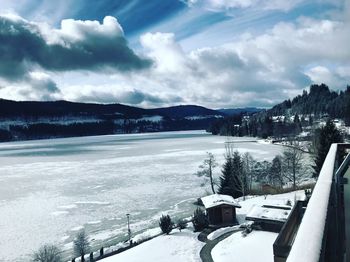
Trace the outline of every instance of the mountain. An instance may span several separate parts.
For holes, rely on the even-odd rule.
[[[228,116],[238,115],[243,114],[251,114],[259,112],[265,110],[263,109],[252,107],[248,107],[246,108],[234,108],[222,109],[218,109],[218,111],[223,113]]]
[[[225,114],[217,110],[210,109],[203,107],[195,105],[178,105],[180,106],[175,106],[163,108],[150,109],[151,112],[154,112],[159,114],[165,116],[172,118],[181,118],[201,116],[206,116],[221,117],[225,116]]]
[[[116,114],[121,114],[130,117],[136,117],[149,114],[148,110],[140,108],[118,104],[107,104],[79,103],[64,101],[43,102],[23,101],[19,102],[15,101],[0,99],[0,117],[4,118],[9,117],[48,117],[69,116],[67,115],[84,117],[87,116],[104,116]]]
[[[163,108],[146,109],[120,104],[106,104],[80,103],[64,101],[41,102],[27,101],[22,102],[0,99],[0,141],[6,141],[30,139],[92,135],[99,135],[121,133],[131,133],[185,130],[206,129],[218,118],[222,118],[226,115],[218,111],[195,105],[186,105]]]

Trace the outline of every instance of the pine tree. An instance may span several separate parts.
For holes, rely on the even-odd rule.
[[[223,174],[221,178],[220,177],[220,182],[219,193],[232,196],[234,198],[240,197],[246,193],[247,185],[247,181],[245,181],[243,172],[243,168],[242,164],[241,157],[238,151],[234,151],[233,155],[226,156],[226,161],[223,168],[222,172]]]
[[[319,174],[330,147],[332,143],[341,143],[343,142],[343,138],[341,134],[334,124],[331,120],[326,121],[326,125],[319,130],[318,135],[315,140],[315,154],[316,152],[315,161],[315,165],[313,166],[314,172],[313,176],[317,178]]]
[[[233,193],[233,176],[232,171],[233,173],[233,167],[232,158],[230,157],[226,157],[226,161],[223,166],[222,175],[220,178],[220,184],[219,191],[218,189],[219,194],[232,195]]]
[[[168,234],[172,231],[173,227],[173,223],[174,224],[171,219],[169,215],[162,215],[159,222],[159,226],[161,229],[163,233]]]

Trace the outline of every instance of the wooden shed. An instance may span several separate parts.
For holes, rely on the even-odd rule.
[[[201,199],[206,210],[208,217],[210,225],[219,226],[224,226],[237,224],[236,213],[236,208],[241,208],[237,201],[231,196],[218,194],[214,194],[201,198]]]

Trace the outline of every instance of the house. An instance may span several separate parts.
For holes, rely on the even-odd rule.
[[[236,213],[236,208],[241,208],[237,201],[231,196],[218,194],[214,194],[201,198],[201,199],[207,213],[209,221],[209,225],[214,226],[221,226],[232,225],[237,224]]]
[[[246,216],[246,220],[253,221],[255,226],[259,226],[263,230],[275,232],[279,232],[286,221],[291,211],[291,206],[285,205],[264,205],[260,206],[258,205],[254,205]]]

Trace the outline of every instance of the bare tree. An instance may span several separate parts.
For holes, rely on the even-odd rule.
[[[283,177],[284,179],[283,172],[283,161],[281,156],[279,155],[277,155],[272,161],[270,169],[269,179],[269,183],[276,187],[283,188]]]
[[[85,230],[82,230],[78,232],[73,242],[74,246],[74,252],[76,256],[80,256],[82,257],[90,251],[90,247],[87,234],[86,234]]]
[[[213,174],[213,169],[218,166],[218,164],[213,154],[209,152],[207,152],[207,157],[199,167],[201,170],[196,173],[199,176],[203,176],[203,175],[209,178],[211,187],[212,193],[215,194]]]
[[[36,252],[33,255],[33,262],[62,262],[63,260],[61,255],[61,251],[57,246],[49,244],[45,244]]]
[[[303,153],[300,149],[298,142],[294,142],[284,150],[283,155],[283,171],[284,175],[287,179],[293,183],[293,189],[296,190],[296,186],[300,179],[302,175],[302,171],[303,167],[302,163]]]
[[[243,173],[244,173],[246,181],[247,181],[247,191],[249,191],[252,189],[253,179],[253,168],[256,163],[256,162],[249,152],[247,152],[242,155],[242,157]]]

